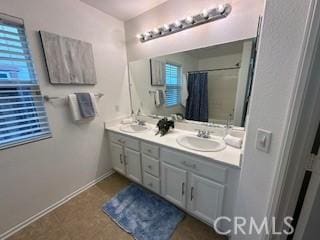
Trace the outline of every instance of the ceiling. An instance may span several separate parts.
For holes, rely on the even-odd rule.
[[[163,3],[167,1],[168,0],[79,0],[108,14],[121,20],[126,21],[139,15]]]

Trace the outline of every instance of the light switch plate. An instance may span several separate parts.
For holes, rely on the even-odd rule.
[[[272,133],[269,131],[262,129],[258,129],[257,131],[256,144],[256,148],[261,151],[268,153],[270,150],[271,141]]]

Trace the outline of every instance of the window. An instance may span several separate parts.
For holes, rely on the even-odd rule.
[[[166,105],[167,107],[171,107],[177,105],[181,103],[181,67],[177,65],[167,63],[165,67],[166,85]]]
[[[43,100],[36,78],[31,56],[26,37],[24,26],[21,20],[12,20],[12,17],[2,16],[0,13],[0,149],[1,149],[24,143],[46,138],[51,136]]]

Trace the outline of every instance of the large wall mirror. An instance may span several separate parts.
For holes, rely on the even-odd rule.
[[[227,122],[236,126],[244,126],[250,92],[253,66],[252,66],[254,54],[254,39],[249,40],[240,41],[177,53],[153,58],[129,62],[130,86],[133,112],[139,111],[146,116],[172,116],[191,121],[196,121],[220,124],[226,124]]]

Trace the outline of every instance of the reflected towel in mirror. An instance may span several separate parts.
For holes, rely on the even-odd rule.
[[[181,105],[184,107],[188,106],[187,105],[188,92],[187,85],[187,75],[184,73],[182,77],[181,90]]]
[[[158,107],[164,104],[165,100],[164,91],[162,90],[156,90],[154,95],[155,105],[156,106]]]

